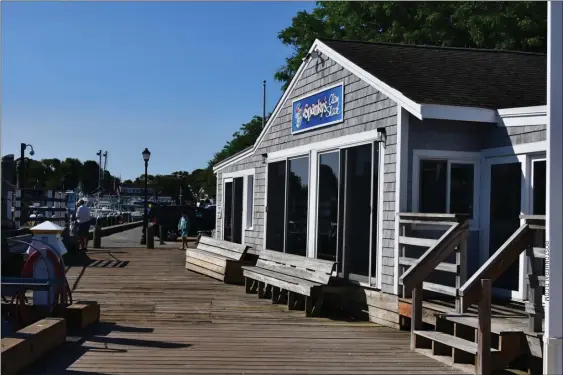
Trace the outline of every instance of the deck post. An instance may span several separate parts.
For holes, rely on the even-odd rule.
[[[537,259],[535,258],[533,250],[533,244],[530,244],[526,250],[526,254],[528,271],[528,301],[526,307],[526,309],[529,315],[528,326],[528,330],[531,332],[542,332],[543,315],[542,294],[542,289],[539,281],[540,271]]]
[[[150,225],[148,225],[146,229],[146,248],[149,249],[154,249],[154,235],[155,229],[154,231],[154,226]]]
[[[416,347],[416,338],[415,331],[423,329],[422,328],[423,319],[422,321],[423,286],[421,282],[413,288],[412,293],[411,318],[411,350],[414,350]]]
[[[458,313],[462,313],[463,308],[459,294],[459,289],[464,285],[467,280],[467,242],[468,236],[463,236],[456,252],[456,264],[458,268],[458,273],[456,276],[456,287],[458,294],[456,297],[456,310]]]
[[[563,150],[561,146],[563,135],[563,116],[561,103],[563,99],[563,74],[562,70],[563,56],[563,3],[559,1],[548,1],[547,61],[547,115],[548,119],[547,134],[548,149],[547,154],[547,208],[546,233],[547,237],[546,246],[546,281],[545,288],[546,292],[544,348],[543,353],[544,364],[543,369],[543,374],[563,374],[563,322],[561,318],[563,311],[563,275],[559,268],[563,261],[563,233],[561,229],[563,218]],[[550,264],[554,264],[557,272],[550,272]]]
[[[101,240],[102,234],[100,224],[99,226],[98,221],[96,221],[93,232],[93,248],[97,249],[100,248],[101,248]]]
[[[491,279],[481,279],[481,285],[482,291],[478,309],[478,320],[477,343],[478,347],[477,358],[476,374],[481,375],[489,375],[491,372]]]

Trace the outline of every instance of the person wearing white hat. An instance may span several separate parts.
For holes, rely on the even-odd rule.
[[[86,251],[87,249],[89,232],[91,217],[90,211],[88,207],[84,204],[84,200],[80,199],[77,203],[76,217],[79,225],[78,226],[79,248]]]

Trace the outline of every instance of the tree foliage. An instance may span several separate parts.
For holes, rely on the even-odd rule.
[[[282,43],[293,48],[293,54],[286,59],[286,63],[275,75],[275,79],[282,82],[284,91],[299,67],[303,58],[316,38],[351,40],[476,48],[520,50],[534,52],[545,52],[547,43],[547,2],[507,2],[499,1],[461,2],[419,2],[401,1],[379,2],[342,2],[320,1],[311,13],[305,11],[299,12],[293,19],[291,25],[280,32],[278,36]]]
[[[210,167],[235,154],[253,145],[258,137],[262,130],[262,116],[254,116],[248,123],[242,124],[239,130],[232,135],[232,140],[228,141],[219,152],[217,152],[207,166]]]

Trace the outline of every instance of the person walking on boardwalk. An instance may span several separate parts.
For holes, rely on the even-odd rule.
[[[91,217],[90,211],[88,207],[84,204],[84,200],[80,199],[77,203],[77,207],[76,216],[78,223],[79,250],[87,250],[89,232]]]
[[[182,248],[179,250],[185,250],[187,247],[188,226],[189,225],[188,218],[185,212],[182,212],[182,215],[178,225],[178,230],[179,230],[182,241]]]

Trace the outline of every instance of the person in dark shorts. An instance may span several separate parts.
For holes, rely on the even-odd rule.
[[[89,208],[84,204],[84,200],[80,199],[77,203],[77,207],[76,216],[78,224],[78,232],[77,234],[79,238],[79,250],[87,250],[89,230],[90,226],[91,217]]]

